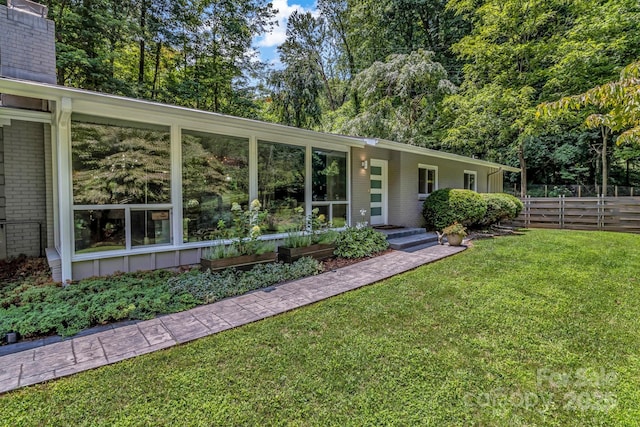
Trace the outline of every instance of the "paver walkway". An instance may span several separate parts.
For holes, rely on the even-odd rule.
[[[466,248],[437,245],[411,253],[396,251],[339,269],[250,293],[179,313],[164,316],[130,325],[35,348],[0,357],[0,393],[91,369],[169,347],[262,319],[319,301],[381,280],[457,253]]]

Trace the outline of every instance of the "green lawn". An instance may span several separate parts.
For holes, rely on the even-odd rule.
[[[464,253],[380,283],[293,312],[181,346],[67,378],[0,396],[0,423],[11,426],[47,424],[70,425],[454,425],[637,425],[640,413],[640,235],[532,230],[523,235],[478,241]]]

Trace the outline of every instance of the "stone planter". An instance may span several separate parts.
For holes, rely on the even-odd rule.
[[[258,264],[268,263],[276,261],[276,252],[268,252],[260,255],[246,255],[234,257],[210,260],[210,259],[201,258],[200,264],[203,269],[209,269],[213,271],[221,270],[227,268],[233,267],[240,270],[248,270]]]
[[[460,234],[447,234],[446,237],[449,245],[452,246],[460,246],[462,243],[464,236]]]
[[[288,263],[291,263],[303,257],[312,257],[317,260],[323,260],[332,257],[336,245],[332,243],[328,244],[322,243],[324,244],[316,244],[305,247],[295,248],[290,248],[282,246],[278,247],[278,260]]]
[[[6,334],[6,340],[7,344],[13,344],[17,342],[18,340],[18,334],[15,332],[10,332]]]

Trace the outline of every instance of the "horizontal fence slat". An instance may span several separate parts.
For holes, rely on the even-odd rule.
[[[519,217],[511,221],[511,225],[523,227],[589,230],[604,230],[640,233],[640,197],[557,197],[553,198],[535,197],[527,197],[523,199],[524,208]]]

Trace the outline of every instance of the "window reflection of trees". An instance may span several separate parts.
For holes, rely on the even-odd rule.
[[[170,141],[169,132],[121,126],[74,122],[72,126],[73,192],[74,205],[170,203]]]
[[[286,232],[291,225],[294,209],[298,206],[304,207],[305,197],[305,148],[273,142],[258,141],[258,182],[259,198],[262,205],[270,214],[269,219],[269,228],[266,232]]]
[[[249,194],[248,139],[237,137],[191,131],[183,131],[182,140],[182,153],[183,165],[182,170],[184,237],[186,241],[212,240],[217,237],[216,228],[219,221],[224,221],[228,227],[231,222],[230,208],[234,202],[243,205],[248,204]]]

